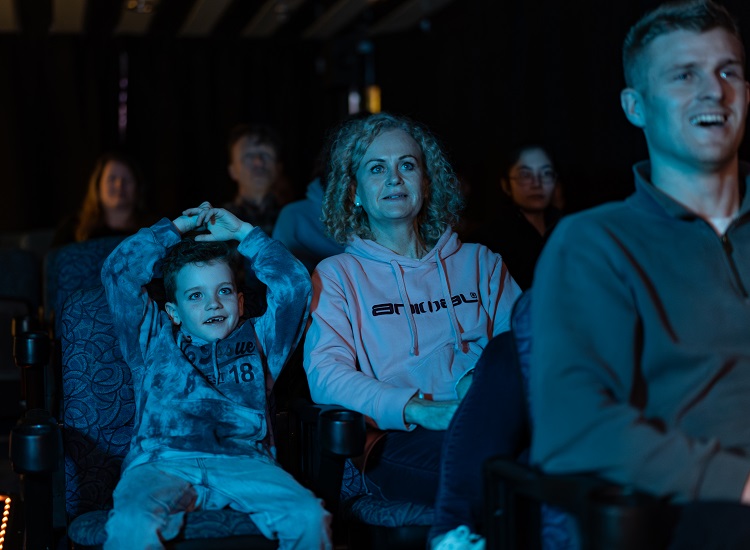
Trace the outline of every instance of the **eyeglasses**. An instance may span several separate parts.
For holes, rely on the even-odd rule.
[[[254,151],[250,150],[244,152],[242,156],[243,162],[248,162],[252,163],[258,161],[262,162],[264,164],[270,164],[275,162],[276,158],[273,154],[263,151]]]
[[[557,180],[557,175],[555,171],[551,169],[545,169],[540,172],[536,173],[530,170],[524,170],[519,170],[515,175],[510,177],[510,179],[515,181],[522,186],[529,186],[533,184],[535,179],[543,185],[554,185]]]

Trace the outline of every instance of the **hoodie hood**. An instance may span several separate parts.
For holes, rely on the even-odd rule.
[[[306,190],[306,199],[310,200],[313,203],[322,205],[323,200],[324,196],[324,191],[319,177],[317,177],[309,183]]]
[[[370,239],[365,239],[355,236],[351,238],[345,250],[348,253],[361,257],[377,261],[388,263],[395,259],[402,265],[416,267],[430,262],[434,263],[440,258],[446,258],[459,250],[461,243],[458,238],[458,235],[449,228],[445,231],[432,249],[420,259],[415,259],[400,255]]]
[[[180,327],[177,330],[176,340],[178,346],[185,356],[215,385],[221,384],[227,372],[220,372],[220,357],[228,355],[221,350],[230,350],[234,349],[251,352],[257,347],[253,341],[252,331],[248,331],[242,321],[226,338],[211,341],[189,334]],[[227,371],[231,365],[223,365]]]

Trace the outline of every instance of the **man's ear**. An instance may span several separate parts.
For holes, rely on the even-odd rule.
[[[171,302],[165,302],[165,309],[170,318],[175,325],[178,326],[181,324],[181,320],[179,316],[179,313],[175,304]]]
[[[645,126],[645,115],[643,109],[643,100],[640,92],[639,92],[633,88],[626,88],[621,91],[620,97],[621,101],[621,105],[626,116],[630,123],[637,127],[642,128]]]
[[[239,180],[234,166],[233,163],[231,163],[227,165],[227,171],[229,176],[231,180],[235,181]]]

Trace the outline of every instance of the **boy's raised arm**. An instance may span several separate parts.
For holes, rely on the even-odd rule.
[[[239,243],[238,251],[250,260],[253,270],[258,279],[266,285],[267,310],[263,315],[253,320],[257,336],[263,349],[271,376],[275,380],[300,341],[308,317],[311,294],[311,283],[309,273],[303,264],[298,260],[279,242],[269,237],[260,229],[255,229]]]
[[[144,286],[153,278],[156,265],[167,253],[168,248],[179,242],[181,235],[177,225],[164,218],[150,227],[141,229],[135,234],[125,239],[110,255],[104,263],[101,276],[108,303],[119,338],[124,357],[132,369],[142,364],[139,342],[141,338],[147,338],[157,330],[159,313],[157,305],[150,298]]]

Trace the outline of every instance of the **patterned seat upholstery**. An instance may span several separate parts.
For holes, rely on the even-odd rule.
[[[121,465],[130,445],[135,410],[134,395],[130,371],[123,358],[114,332],[103,286],[75,291],[65,302],[60,319],[63,368],[63,427],[66,511],[70,522],[67,534],[76,547],[99,547],[105,540],[104,525],[112,505],[112,493],[119,478]],[[276,543],[264,538],[246,514],[228,510],[195,511],[186,515],[186,524],[179,540],[210,539],[200,543],[200,548],[225,547],[227,540],[243,536],[243,548],[276,548]]]
[[[347,460],[344,467],[341,496],[341,510],[343,518],[357,521],[367,525],[393,528],[408,526],[431,526],[434,519],[434,508],[427,506],[408,502],[386,501],[379,497],[368,493],[362,479],[362,475],[351,460]]]
[[[48,322],[54,320],[56,334],[60,334],[59,312],[69,295],[77,290],[101,285],[101,269],[105,260],[123,239],[122,235],[99,238],[81,242],[73,243],[52,250],[45,256],[44,275],[44,299],[45,315]]]

